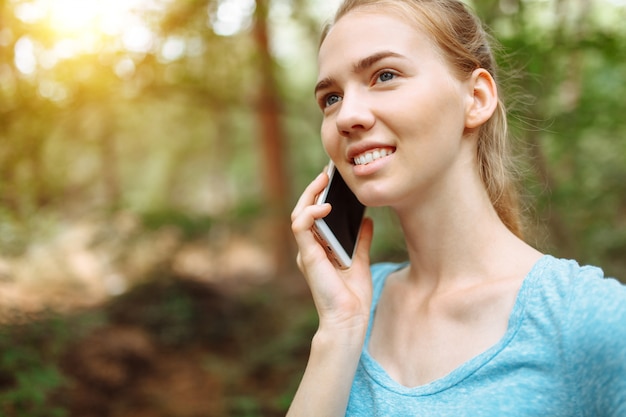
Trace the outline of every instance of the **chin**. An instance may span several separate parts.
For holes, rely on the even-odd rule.
[[[378,193],[374,191],[368,190],[361,190],[356,193],[357,197],[361,203],[368,207],[382,207],[390,205],[390,201],[389,196],[382,193]]]

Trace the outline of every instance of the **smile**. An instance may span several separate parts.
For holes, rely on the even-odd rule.
[[[376,148],[378,149],[371,150],[363,153],[353,158],[354,165],[366,165],[380,159],[392,154],[396,151],[392,148]]]

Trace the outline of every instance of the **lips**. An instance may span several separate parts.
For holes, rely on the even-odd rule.
[[[357,155],[353,157],[353,161],[355,165],[366,165],[380,159],[392,154],[395,152],[395,148],[387,147],[377,148],[368,150]]]

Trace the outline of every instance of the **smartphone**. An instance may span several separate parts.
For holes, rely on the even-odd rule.
[[[324,218],[315,220],[313,231],[318,240],[324,247],[331,262],[341,269],[346,269],[351,266],[365,210],[365,206],[361,203],[347,185],[331,161],[328,167],[329,183],[317,198],[316,204],[330,203],[332,207],[331,212]]]

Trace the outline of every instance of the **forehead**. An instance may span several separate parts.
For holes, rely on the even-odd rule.
[[[417,21],[413,21],[394,10],[387,10],[367,8],[352,10],[336,22],[329,31],[320,47],[318,55],[318,63],[320,73],[340,64],[358,60],[372,53],[383,50],[393,51],[406,55],[429,52],[433,54],[437,52],[431,37],[419,27]]]

